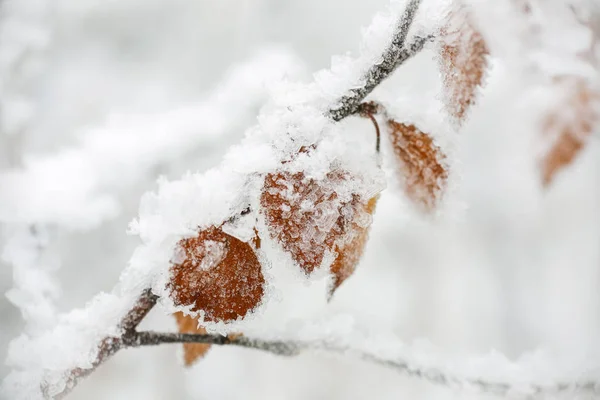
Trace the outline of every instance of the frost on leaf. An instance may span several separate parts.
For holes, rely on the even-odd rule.
[[[559,171],[569,165],[581,151],[599,119],[598,111],[599,93],[593,91],[585,81],[577,78],[560,78],[556,83],[562,87],[561,93],[567,93],[565,98],[561,105],[560,109],[555,112],[548,113],[542,124],[542,132],[551,138],[552,144],[548,151],[542,156],[541,165],[542,181],[545,186],[549,185]]]
[[[488,49],[482,36],[473,26],[469,16],[463,7],[456,7],[450,14],[447,21],[440,34],[442,43],[440,54],[440,66],[443,78],[444,92],[444,101],[446,109],[459,126],[464,121],[469,110],[475,101],[478,88],[482,83],[487,65],[486,57],[488,53]]]
[[[178,246],[182,252],[180,259],[172,266],[169,287],[174,303],[179,306],[191,306],[191,311],[205,311],[204,320],[214,322],[226,322],[242,318],[259,304],[263,296],[265,280],[253,246],[258,248],[261,242],[256,238],[251,245],[223,232],[220,228],[211,227],[200,232],[198,236],[181,240]]]
[[[372,198],[365,204],[356,200],[357,214],[351,223],[355,233],[353,237],[350,241],[345,243],[340,247],[336,246],[336,253],[338,254],[331,267],[331,272],[334,278],[333,286],[331,290],[331,294],[350,276],[351,276],[359,262],[362,255],[368,239],[369,229],[378,198],[378,196]]]
[[[387,123],[393,149],[397,160],[397,170],[403,183],[406,194],[412,201],[421,206],[428,212],[434,209],[445,188],[448,174],[444,164],[445,156],[429,135],[421,131],[416,126],[396,122],[389,119]]]
[[[374,210],[375,200],[365,201],[355,194],[349,201],[342,201],[335,189],[348,179],[347,173],[336,171],[328,173],[323,180],[308,179],[302,172],[294,173],[283,172],[268,174],[265,179],[261,199],[261,203],[271,237],[277,241],[307,275],[322,265],[326,252],[336,252],[335,258],[330,268],[334,278],[332,292],[353,272],[360,258],[367,236],[367,232],[371,222],[371,215]]]
[[[178,327],[179,333],[202,334],[207,334],[206,330],[202,327],[198,326],[198,318],[191,317],[186,315],[181,312],[176,312],[175,316]],[[211,344],[193,343],[183,343],[184,357],[184,362],[186,366],[192,365],[198,358],[203,357],[210,348]]]

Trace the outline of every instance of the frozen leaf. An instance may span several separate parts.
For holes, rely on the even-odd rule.
[[[252,244],[243,242],[214,226],[200,232],[198,236],[182,240],[179,245],[184,257],[172,266],[169,287],[175,305],[190,306],[192,311],[205,311],[204,320],[213,322],[237,320],[258,306],[263,296],[265,280],[254,249],[260,247],[260,240],[256,237]]]
[[[566,96],[562,102],[560,108],[549,113],[543,122],[542,131],[545,135],[550,136],[553,144],[543,156],[541,162],[542,183],[546,186],[550,185],[557,173],[571,163],[584,146],[594,127],[598,122],[598,102],[600,98],[599,93],[590,88],[589,84],[583,80],[575,78],[559,78],[556,83]]]
[[[397,170],[403,183],[405,192],[411,200],[421,206],[427,211],[434,209],[445,188],[448,174],[444,164],[445,156],[429,135],[419,130],[415,125],[400,123],[389,119],[387,123],[393,149],[398,163]]]
[[[369,230],[376,205],[379,196],[375,196],[369,200],[366,204],[357,201],[358,214],[352,222],[352,228],[355,233],[353,239],[339,247],[336,246],[336,251],[338,255],[331,266],[331,272],[334,278],[331,294],[353,273],[361,258],[368,239]]]
[[[198,318],[191,317],[186,315],[181,312],[174,313],[178,327],[179,333],[204,334],[208,332],[202,327],[198,326]],[[187,343],[183,344],[184,356],[184,362],[186,366],[190,366],[199,358],[204,356],[211,346],[210,344],[204,344]]]
[[[463,123],[469,110],[475,101],[478,88],[482,83],[487,64],[486,58],[488,51],[486,44],[482,36],[474,27],[466,10],[462,7],[456,7],[449,16],[445,26],[441,31],[442,44],[440,61],[443,78],[445,107],[459,126]]]
[[[342,226],[338,221],[344,223],[340,212],[342,205],[337,194],[333,188],[334,182],[340,179],[339,175],[330,174],[321,182],[308,178],[301,172],[293,174],[283,172],[266,175],[261,200],[261,205],[266,216],[271,236],[280,242],[285,250],[289,252],[302,269],[308,274],[320,266],[326,250],[332,249],[336,237],[342,235]]]
[[[280,243],[283,249],[287,251],[305,273],[309,274],[321,266],[326,252],[336,252],[335,258],[330,268],[334,278],[333,291],[353,272],[360,258],[367,236],[367,231],[371,223],[371,214],[374,210],[375,199],[366,201],[355,195],[348,201],[342,201],[335,189],[346,182],[349,176],[344,172],[336,171],[330,173],[321,181],[305,177],[304,173],[293,173],[283,172],[270,174],[266,176],[261,197],[261,202],[271,237]]]

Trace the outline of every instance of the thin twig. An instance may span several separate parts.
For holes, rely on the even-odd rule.
[[[192,343],[222,345],[229,345],[260,350],[283,356],[291,356],[298,355],[303,349],[307,348],[307,344],[301,342],[287,341],[273,341],[247,337],[239,335],[233,336],[227,336],[208,334],[163,333],[147,331],[145,332],[138,332],[124,340],[124,347],[134,347],[158,345],[168,343]]]
[[[167,333],[147,331],[137,332],[134,328],[125,330],[120,338],[106,338],[99,346],[98,356],[91,369],[71,371],[72,375],[65,390],[53,398],[62,399],[74,388],[80,379],[89,375],[99,366],[120,350],[137,347],[187,343],[209,344],[221,346],[235,346],[263,351],[282,356],[295,356],[305,352],[320,352],[341,355],[351,355],[361,359],[387,368],[391,368],[404,375],[421,379],[434,384],[455,389],[465,389],[505,397],[528,399],[567,393],[573,393],[597,395],[600,387],[593,381],[543,383],[513,384],[508,381],[496,381],[473,377],[464,376],[438,368],[410,362],[407,358],[397,357],[390,359],[369,352],[338,344],[334,341],[268,340],[243,336],[224,336],[216,334],[201,334]],[[136,305],[124,320],[136,320],[138,324],[141,320],[140,315],[145,314],[155,305],[156,297],[147,290],[142,295]]]
[[[104,339],[99,343],[96,357],[92,364],[91,368],[76,368],[68,372],[65,388],[59,394],[52,396],[49,395],[47,387],[42,387],[42,391],[46,398],[62,399],[67,396],[80,380],[88,376],[99,366],[123,348],[130,346],[128,338],[137,335],[136,328],[155,305],[159,297],[152,293],[150,289],[145,289],[141,294],[132,308],[123,318],[118,326],[122,332],[122,337],[108,337]]]
[[[120,326],[124,331],[135,330],[141,322],[154,306],[158,300],[158,296],[152,293],[151,289],[145,289],[140,296],[137,301],[135,305],[127,314],[121,321]]]
[[[366,102],[360,104],[357,110],[358,114],[363,117],[370,119],[374,126],[376,131],[376,144],[375,149],[378,154],[380,153],[381,134],[378,122],[374,115],[377,115],[383,107],[379,103],[373,102]]]
[[[417,37],[409,46],[405,46],[406,38],[420,4],[422,0],[410,0],[402,16],[389,46],[385,50],[382,55],[382,61],[372,66],[366,73],[362,79],[361,87],[350,89],[348,94],[344,95],[329,112],[330,117],[335,121],[339,121],[356,112],[360,104],[368,94],[392,73],[396,68],[418,52],[424,47],[425,43],[431,40],[432,36],[421,37]]]
[[[417,364],[401,357],[388,359],[369,352],[338,344],[334,341],[268,340],[243,336],[224,336],[216,334],[203,334],[169,333],[146,331],[138,332],[134,329],[126,330],[120,338],[107,338],[101,344],[98,358],[91,369],[81,371],[60,395],[54,398],[63,399],[77,383],[82,378],[88,375],[98,366],[122,349],[169,344],[196,343],[223,346],[234,346],[268,352],[276,355],[289,357],[298,355],[304,352],[312,352],[354,356],[361,359],[387,368],[391,368],[404,375],[424,380],[437,385],[457,389],[464,389],[504,397],[527,399],[570,393],[597,395],[600,387],[593,381],[543,383],[513,384],[508,381],[497,381],[480,378],[464,376],[435,367]],[[149,306],[144,310],[149,311],[155,303],[145,301],[156,297],[145,291],[153,297],[141,297],[140,303]]]
[[[383,81],[399,66],[418,53],[423,49],[425,44],[435,39],[432,34],[427,36],[418,36],[409,44],[397,53],[396,63],[389,69],[382,68],[383,63],[370,69],[364,78],[365,82],[364,86],[357,88],[351,89],[348,94],[343,96],[329,112],[329,116],[335,121],[338,122],[351,115],[356,113],[361,102]]]
[[[434,384],[459,389],[468,389],[502,397],[529,398],[572,392],[592,394],[598,394],[599,391],[594,381],[585,381],[568,383],[562,382],[551,384],[532,383],[528,385],[515,385],[508,382],[494,381],[470,377],[464,377],[443,370],[439,368],[419,365],[402,358],[386,359],[371,353],[340,345],[333,341],[303,341],[267,340],[242,336],[231,337],[214,334],[200,334],[166,333],[146,331],[147,332],[132,332],[122,339],[122,348],[160,345],[170,343],[190,343],[209,344],[223,346],[235,346],[263,351],[282,356],[294,356],[306,351],[321,352],[342,355],[353,355],[363,360],[393,369],[407,376],[423,379]]]

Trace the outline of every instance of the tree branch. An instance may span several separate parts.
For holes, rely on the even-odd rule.
[[[382,61],[372,66],[367,72],[362,79],[362,86],[350,89],[348,94],[344,95],[329,112],[329,116],[335,121],[340,121],[348,116],[357,112],[359,105],[364,99],[368,95],[399,66],[421,50],[427,42],[431,40],[433,36],[418,37],[411,43],[407,46],[405,46],[406,37],[422,0],[410,0],[401,18],[388,48],[386,48],[382,55]]]
[[[145,289],[140,296],[137,301],[135,305],[127,314],[123,319],[120,324],[121,329],[125,331],[135,330],[141,322],[154,306],[158,300],[158,296],[152,293],[150,289]]]
[[[396,371],[409,377],[419,378],[434,384],[455,389],[463,389],[505,397],[522,398],[528,399],[567,393],[573,393],[597,395],[600,391],[600,386],[593,380],[584,381],[545,383],[512,383],[508,380],[502,381],[465,376],[439,368],[412,362],[409,355],[387,358],[373,352],[342,345],[332,340],[299,341],[295,340],[268,340],[243,336],[224,336],[216,334],[201,334],[167,333],[148,331],[139,332],[135,329],[155,304],[158,298],[148,288],[140,296],[136,304],[123,319],[120,325],[124,331],[120,337],[108,337],[100,343],[97,357],[91,369],[76,369],[71,371],[65,390],[53,398],[62,400],[77,384],[81,379],[89,375],[99,366],[122,349],[169,344],[196,343],[224,346],[234,346],[268,352],[276,355],[289,357],[312,351],[340,355],[351,355],[361,359]],[[51,397],[45,392],[47,398]]]
[[[52,396],[49,395],[47,387],[42,387],[42,392],[46,398],[62,399],[70,393],[80,380],[88,376],[99,366],[120,350],[126,347],[131,347],[130,337],[137,335],[136,328],[156,304],[158,297],[150,291],[152,289],[145,289],[129,312],[124,316],[119,325],[122,335],[119,337],[108,337],[102,340],[98,346],[98,352],[95,359],[92,363],[91,368],[76,368],[70,371],[67,376],[65,388],[58,395]]]
[[[293,356],[297,355],[303,350],[309,347],[306,343],[291,341],[272,341],[246,337],[241,335],[231,337],[227,336],[208,334],[163,333],[148,331],[144,332],[136,332],[132,335],[124,340],[124,347],[134,347],[158,345],[168,343],[192,343],[222,345],[230,345],[264,351],[283,356]]]
[[[415,364],[406,358],[387,359],[370,352],[354,349],[348,346],[342,346],[332,341],[302,341],[266,340],[241,336],[232,337],[209,334],[198,334],[147,332],[131,332],[123,336],[120,348],[151,346],[170,343],[198,343],[225,346],[235,346],[263,351],[282,356],[294,356],[306,351],[321,352],[340,355],[353,355],[363,360],[393,369],[407,376],[422,379],[434,384],[459,389],[468,389],[504,397],[517,397],[528,398],[572,392],[592,394],[597,394],[599,389],[594,381],[587,381],[567,383],[542,384],[534,383],[528,385],[514,384],[507,382],[486,380],[479,378],[464,377],[443,370],[439,368]]]
[[[71,371],[65,390],[52,398],[63,399],[74,388],[81,379],[89,375],[99,366],[119,351],[124,349],[165,344],[199,343],[223,346],[234,346],[263,351],[282,356],[295,356],[305,352],[312,352],[342,355],[350,355],[384,367],[393,369],[406,376],[422,379],[434,384],[455,389],[463,389],[505,397],[529,399],[568,393],[574,393],[596,395],[600,392],[600,386],[593,380],[582,381],[546,383],[513,383],[509,380],[488,380],[481,378],[465,376],[439,368],[412,362],[409,354],[387,358],[373,352],[344,345],[332,340],[299,341],[295,340],[268,340],[243,336],[224,336],[216,334],[201,334],[167,333],[148,331],[139,332],[135,329],[156,303],[157,297],[149,290],[145,290],[129,313],[123,319],[121,325],[123,332],[120,337],[109,337],[100,342],[97,358],[90,369],[76,369]],[[51,397],[45,392],[47,399]]]

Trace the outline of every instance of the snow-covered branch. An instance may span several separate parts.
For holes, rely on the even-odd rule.
[[[101,340],[98,346],[98,351],[95,359],[89,368],[75,368],[68,373],[64,390],[57,394],[53,395],[49,393],[44,385],[41,386],[45,397],[57,399],[64,398],[77,384],[82,379],[88,376],[99,366],[120,350],[127,347],[133,347],[134,343],[139,342],[135,339],[139,334],[136,330],[138,326],[156,304],[158,297],[152,293],[149,289],[145,289],[142,293],[134,305],[126,314],[119,324],[118,329],[122,334],[118,337],[107,337]]]
[[[596,380],[577,377],[566,380],[562,378],[535,377],[535,372],[525,363],[517,363],[492,355],[464,360],[460,363],[444,361],[437,355],[428,353],[420,348],[404,345],[396,339],[386,338],[385,345],[378,347],[373,345],[377,338],[363,338],[353,341],[343,337],[328,336],[323,338],[303,339],[287,339],[279,337],[275,339],[266,339],[236,335],[168,333],[130,330],[125,332],[121,337],[105,339],[100,346],[100,352],[102,356],[94,367],[98,366],[119,351],[124,349],[167,344],[197,343],[221,346],[233,346],[267,352],[280,356],[291,357],[307,353],[314,353],[353,357],[386,368],[390,368],[405,376],[424,380],[433,384],[447,387],[456,390],[464,390],[515,399],[532,399],[563,394],[594,395],[600,394]],[[74,387],[75,379],[67,390],[54,398],[62,398]],[[87,376],[92,370],[85,370],[78,378]],[[494,375],[483,371],[497,371]],[[357,335],[346,335],[352,337]]]
[[[460,375],[460,368],[451,370],[441,364],[433,364],[421,363],[412,359],[413,355],[406,349],[403,354],[390,356],[359,345],[349,343],[344,344],[344,338],[306,341],[298,340],[269,340],[240,336],[227,336],[207,334],[194,334],[147,332],[133,332],[123,337],[119,348],[150,346],[172,343],[199,343],[223,346],[234,346],[268,352],[281,356],[294,356],[308,352],[313,352],[355,357],[384,367],[393,369],[404,375],[427,381],[431,383],[456,389],[462,389],[499,396],[519,399],[536,398],[566,393],[576,393],[582,395],[596,395],[600,393],[597,382],[593,380],[583,380],[548,382],[520,382],[514,377],[504,376],[505,380],[466,374]],[[523,368],[519,365],[508,362],[502,368],[518,370]],[[485,362],[489,368],[493,368],[493,360],[491,356]]]
[[[427,42],[432,39],[432,36],[416,37],[410,44],[406,45],[406,38],[411,27],[420,4],[422,0],[411,0],[407,5],[404,13],[391,40],[389,47],[385,50],[381,56],[381,61],[373,65],[367,72],[363,78],[363,84],[355,88],[350,89],[349,93],[343,96],[335,107],[330,110],[329,114],[334,121],[339,121],[356,112],[360,103],[384,80],[400,65],[412,56],[420,51]]]
[[[515,363],[496,355],[486,356],[463,361],[459,363],[444,361],[437,355],[429,354],[416,346],[407,346],[395,338],[388,337],[378,347],[372,344],[378,342],[378,338],[366,337],[356,333],[345,333],[339,336],[329,334],[322,337],[312,337],[300,339],[288,339],[278,336],[274,339],[243,336],[244,335],[192,334],[169,332],[137,331],[138,325],[155,305],[158,298],[149,290],[145,290],[131,309],[119,324],[121,335],[107,337],[100,342],[96,359],[89,368],[78,368],[70,371],[64,391],[53,395],[45,391],[46,398],[60,399],[65,398],[77,384],[79,380],[88,376],[99,366],[108,360],[119,351],[131,348],[169,344],[200,343],[221,346],[233,346],[263,351],[280,356],[290,357],[309,352],[353,357],[388,368],[392,369],[405,376],[421,379],[440,386],[517,399],[542,398],[549,395],[566,394],[571,393],[597,395],[599,386],[595,380],[576,377],[571,379],[537,376],[526,363]],[[483,375],[480,371],[497,371],[496,374]]]

